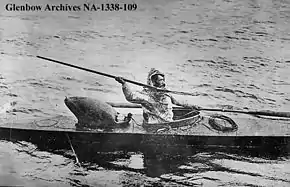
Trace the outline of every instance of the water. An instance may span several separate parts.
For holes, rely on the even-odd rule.
[[[281,0],[269,1],[271,0],[239,1],[235,0],[177,1],[148,1],[133,1],[139,6],[136,12],[9,12],[3,9],[9,1],[1,1],[0,30],[0,69],[1,107],[1,121],[13,121],[36,117],[51,117],[59,114],[73,116],[63,103],[64,96],[86,96],[100,98],[114,102],[125,102],[120,85],[112,79],[51,63],[35,58],[35,54],[78,65],[145,83],[147,74],[152,66],[165,72],[168,89],[201,93],[198,97],[177,97],[204,107],[222,107],[277,110],[282,111],[290,111],[290,81],[289,77],[290,65],[290,26],[290,2]],[[118,162],[114,166],[104,167],[92,163],[79,169],[74,163],[74,158],[53,153],[41,152],[28,143],[19,144],[1,141],[0,185],[44,186],[67,185],[120,186],[144,184],[153,185],[190,185],[183,181],[206,186],[290,186],[289,158],[285,157],[270,160],[266,158],[245,157],[231,154],[202,152],[180,160],[176,159],[163,161],[156,159],[150,160],[156,163],[157,168],[144,166],[144,153],[131,153],[123,158],[103,162]],[[27,1],[35,5],[56,4],[63,3],[81,5],[79,1],[43,1]],[[21,5],[22,1],[16,0],[12,2]],[[127,163],[125,168],[119,166]],[[86,1],[98,3],[102,1]],[[140,169],[132,169],[137,165]],[[152,175],[152,170],[157,172]]]
[[[76,165],[72,156],[66,156],[39,150],[32,144],[24,142],[13,143],[4,141],[1,141],[0,168],[0,185],[44,186],[79,186],[83,185],[92,186],[136,186],[140,185],[155,186],[162,186],[166,185],[173,186],[190,186],[194,185],[201,186],[272,186],[276,185],[281,186],[289,186],[289,159],[285,158],[277,158],[273,160],[223,153],[225,152],[200,152],[191,156],[183,157],[167,158],[156,155],[146,155],[146,153],[133,152],[123,153],[119,152],[113,153],[102,153],[93,156],[98,157],[98,163],[82,162],[81,168]]]

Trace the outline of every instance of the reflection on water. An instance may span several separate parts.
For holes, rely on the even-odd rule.
[[[117,170],[121,169],[127,171],[131,171],[144,174],[148,178],[159,179],[154,182],[162,183],[167,182],[185,185],[201,184],[208,185],[210,184],[215,185],[237,186],[248,185],[260,185],[275,184],[275,183],[286,186],[290,184],[290,180],[284,177],[289,177],[289,170],[285,166],[290,164],[285,158],[280,158],[276,160],[269,160],[249,157],[245,157],[238,155],[219,152],[213,153],[205,152],[201,152],[191,156],[183,157],[169,157],[165,158],[161,155],[149,156],[143,153],[142,159],[137,163],[130,165],[135,159],[136,157],[140,158],[140,154],[133,153],[121,154],[117,154],[109,159],[107,154],[99,165],[99,166],[106,167],[111,170]],[[277,171],[285,173],[285,176],[276,176]],[[144,161],[144,168],[135,168]],[[113,152],[108,155],[115,154]],[[273,167],[275,169],[268,170]]]
[[[40,151],[35,145],[25,142],[13,142],[0,141],[0,147],[1,151],[0,158],[0,177],[1,185],[53,185],[59,184],[63,185],[82,186],[106,185],[119,186],[144,185],[154,186],[171,185],[191,186],[192,185],[203,185],[244,186],[252,186],[250,185],[268,186],[269,184],[283,186],[289,185],[290,167],[289,156],[282,156],[276,155],[275,159],[266,159],[255,157],[248,155],[241,155],[228,152],[208,151],[197,150],[190,155],[182,154],[173,156],[160,154],[155,154],[149,151],[125,152],[127,151],[103,152],[97,153],[88,157],[78,157],[81,163],[81,168],[75,162],[75,158],[71,150],[60,150]]]

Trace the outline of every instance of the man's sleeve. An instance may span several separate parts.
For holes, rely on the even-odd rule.
[[[148,102],[144,95],[135,91],[132,91],[128,84],[126,83],[122,85],[122,89],[125,96],[126,100],[132,103],[141,104],[143,104],[148,103]]]
[[[187,102],[178,100],[171,95],[170,96],[171,100],[174,105],[181,106],[187,108],[196,109],[196,111],[199,107],[195,105],[191,104],[190,104]]]

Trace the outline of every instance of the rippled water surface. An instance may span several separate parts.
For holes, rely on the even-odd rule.
[[[115,102],[125,102],[119,84],[112,79],[51,63],[35,58],[35,54],[78,65],[145,83],[147,73],[153,66],[165,72],[168,89],[201,93],[199,97],[179,97],[205,107],[224,107],[259,110],[264,109],[284,111],[290,111],[290,26],[290,2],[281,0],[219,0],[189,1],[183,0],[157,1],[147,0],[134,2],[139,6],[135,12],[9,12],[4,9],[8,1],[1,1],[0,16],[0,104],[1,122],[12,121],[35,117],[51,117],[57,115],[72,115],[63,103],[64,96],[89,96]],[[170,160],[161,158],[147,159],[143,153],[112,153],[103,160],[103,164],[85,163],[81,168],[75,165],[74,157],[69,154],[57,154],[38,150],[35,146],[26,142],[15,143],[0,141],[0,185],[46,186],[51,185],[71,186],[90,185],[126,186],[142,184],[155,185],[170,185],[239,186],[289,186],[290,170],[289,157],[280,157],[273,159],[259,158],[223,153],[213,153],[203,152],[184,158]],[[32,5],[59,4],[82,5],[81,1],[43,1],[30,1]],[[22,1],[16,0],[12,2],[21,6]],[[85,1],[97,4],[102,1]]]

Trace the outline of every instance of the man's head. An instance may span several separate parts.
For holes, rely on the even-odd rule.
[[[151,69],[148,74],[147,80],[147,84],[151,86],[154,86],[160,88],[164,88],[165,86],[165,75],[161,72],[158,70],[154,68],[151,68]]]
[[[164,75],[160,74],[156,74],[151,77],[151,78],[153,86],[160,88],[164,88],[166,86],[165,82],[165,78]]]

